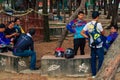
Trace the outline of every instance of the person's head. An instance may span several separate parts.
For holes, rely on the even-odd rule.
[[[112,33],[119,31],[118,30],[118,26],[112,25],[110,31]]]
[[[32,37],[34,35],[36,31],[35,30],[34,28],[30,28],[28,31],[28,32]]]
[[[5,30],[5,26],[2,22],[0,25],[0,32],[4,32]]]
[[[11,29],[14,27],[14,21],[10,21],[8,24],[8,28]]]
[[[20,25],[20,18],[16,17],[14,20],[14,23],[18,25]]]
[[[84,12],[83,11],[79,11],[78,13],[78,17],[79,19],[83,19],[84,17]]]
[[[93,11],[92,14],[92,19],[94,19],[98,20],[98,18],[100,14],[98,11]]]

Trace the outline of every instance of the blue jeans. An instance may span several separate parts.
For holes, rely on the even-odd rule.
[[[26,51],[20,51],[16,52],[18,51],[12,53],[16,56],[23,56],[28,57],[26,56],[31,56],[30,67],[30,69],[34,69],[36,64],[36,53],[34,51],[28,50],[24,50]]]
[[[101,48],[91,48],[91,66],[92,72],[92,76],[95,76],[97,72],[101,67],[104,59],[104,51],[103,47]],[[98,67],[97,64],[97,60],[98,58]],[[99,57],[97,57],[97,56],[98,56]]]

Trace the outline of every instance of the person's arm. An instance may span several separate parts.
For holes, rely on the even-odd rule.
[[[105,31],[103,31],[105,30],[101,31],[101,33],[104,37],[105,34]]]
[[[81,35],[85,37],[86,38],[88,38],[88,36],[86,35],[84,30],[82,30],[81,33]]]
[[[17,32],[13,33],[9,35],[5,34],[7,35],[4,37],[9,38],[16,36],[20,35],[18,34],[20,33],[15,33]]]
[[[80,34],[86,38],[89,38],[87,34],[86,35],[87,28],[87,24],[86,24],[83,29],[80,33]]]
[[[75,33],[75,29],[73,27],[74,22],[72,21],[69,23],[68,23],[66,27],[68,31],[69,30],[71,33]]]
[[[98,23],[99,29],[102,35],[106,34],[105,33],[105,32],[101,24],[102,23]]]

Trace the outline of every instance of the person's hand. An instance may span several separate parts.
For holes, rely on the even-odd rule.
[[[20,33],[16,33],[16,32],[11,35],[13,36],[18,36],[19,34]]]

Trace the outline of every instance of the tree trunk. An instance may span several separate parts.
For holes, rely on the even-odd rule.
[[[31,5],[32,9],[35,9],[36,5],[36,0],[31,0],[31,3],[32,7]]]
[[[96,5],[96,0],[92,0],[93,2],[93,11],[95,11]]]
[[[66,18],[65,9],[64,0],[62,2],[62,13],[64,14],[64,18],[63,16],[64,19],[63,20],[64,24],[66,22]]]
[[[114,3],[112,13],[113,11],[111,23],[110,25],[116,25],[117,26],[118,14],[118,12],[119,0],[114,0]]]
[[[112,10],[112,0],[109,0],[108,12],[107,19],[110,19],[110,17],[112,13],[111,14]]]
[[[87,7],[88,0],[85,4],[85,14],[88,15],[88,10],[87,12],[88,5]]]
[[[120,41],[120,34],[117,39],[116,38],[115,43],[114,41],[106,55],[102,66],[98,73],[97,72],[96,79],[94,80],[115,80],[115,75],[120,64],[120,43],[119,45]]]
[[[44,41],[46,42],[50,41],[49,29],[48,16],[49,15],[44,15],[44,22],[43,20],[44,28]],[[48,5],[47,4],[48,0],[43,0],[43,14],[48,14],[47,9],[48,9]]]
[[[107,0],[104,0],[104,15],[106,15],[107,5]]]
[[[50,13],[54,12],[53,11],[53,0],[50,0]]]
[[[72,12],[72,2],[73,1],[69,0],[68,1],[69,5],[68,3],[69,7],[68,5],[69,9],[69,16],[71,16]]]
[[[16,9],[15,6],[15,1],[13,0],[11,0],[11,7],[12,9]]]
[[[78,8],[74,13],[75,14],[70,15],[72,16],[70,17],[68,22],[67,23],[67,24],[72,20],[76,18],[79,11],[84,9],[84,7],[86,0],[82,0],[81,3],[81,4]],[[66,28],[65,27],[64,31],[58,41],[57,46],[57,47],[61,47],[64,40],[68,32]]]
[[[2,4],[4,0],[0,0],[0,10],[4,9],[3,8]]]
[[[60,17],[60,7],[59,6],[60,0],[57,0],[57,16]]]
[[[2,3],[0,3],[0,10],[4,9],[2,7]]]
[[[102,7],[101,9],[101,1],[99,0],[98,3],[98,11],[101,11]]]
[[[81,0],[77,0],[77,7],[79,7],[81,3]]]

